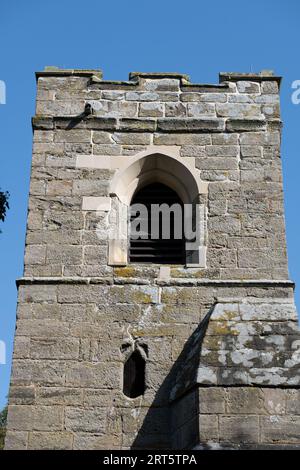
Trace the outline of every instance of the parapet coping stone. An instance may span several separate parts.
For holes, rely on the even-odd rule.
[[[42,71],[38,71],[34,74],[38,80],[39,77],[64,76],[78,76],[89,77],[94,76],[98,78],[98,79],[102,79],[103,75],[102,71],[99,69],[61,69],[57,67],[48,66]]]
[[[37,71],[35,75],[37,79],[41,77],[60,76],[77,76],[90,77],[93,83],[101,83],[115,85],[139,85],[140,78],[147,79],[157,79],[172,78],[179,79],[182,85],[188,88],[189,86],[194,87],[215,88],[217,89],[226,87],[226,82],[234,82],[243,80],[259,82],[266,81],[276,81],[280,87],[282,77],[274,75],[273,71],[269,70],[263,70],[257,73],[223,72],[219,72],[219,84],[211,84],[191,83],[189,75],[176,72],[129,72],[129,81],[123,81],[103,80],[103,73],[101,69],[64,69],[53,66],[46,66],[43,71]]]
[[[129,80],[136,79],[137,77],[149,79],[162,79],[167,78],[182,79],[188,82],[190,82],[190,77],[188,74],[184,74],[175,72],[130,72],[129,75]]]
[[[264,70],[256,74],[252,72],[248,73],[226,72],[219,72],[219,79],[220,83],[224,82],[249,81],[259,82],[268,81],[274,81],[278,83],[278,86],[280,86],[282,78],[281,76],[275,76],[273,71],[269,70]]]

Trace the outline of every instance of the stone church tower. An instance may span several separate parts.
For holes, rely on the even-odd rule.
[[[300,340],[293,294],[294,284],[288,279],[280,150],[281,126],[278,95],[280,78],[267,71],[256,74],[220,73],[220,84],[193,84],[186,75],[174,73],[131,73],[128,81],[105,81],[98,70],[65,70],[47,68],[37,74],[37,106],[33,120],[34,140],[26,244],[24,276],[19,281],[18,314],[8,412],[7,449],[93,449],[284,448],[300,447],[300,421],[299,384]],[[192,207],[192,222],[197,234],[192,243],[184,238],[177,240],[138,241],[131,237],[127,220],[128,207],[134,203],[157,203],[167,201]]]

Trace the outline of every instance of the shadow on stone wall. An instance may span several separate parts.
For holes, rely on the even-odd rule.
[[[199,403],[197,385],[197,372],[199,365],[201,353],[202,343],[205,336],[210,317],[214,309],[213,305],[198,326],[187,340],[181,353],[168,374],[157,391],[154,399],[145,417],[142,425],[130,449],[170,449],[175,448],[180,449],[187,448],[191,448],[199,443]]]

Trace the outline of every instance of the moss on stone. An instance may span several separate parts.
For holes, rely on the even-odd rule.
[[[114,269],[114,274],[119,277],[124,277],[126,278],[131,277],[135,277],[136,275],[136,271],[134,267],[130,266],[125,266],[127,267],[119,267]]]

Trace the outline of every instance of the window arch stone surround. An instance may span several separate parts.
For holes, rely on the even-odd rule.
[[[133,157],[124,159],[124,164],[120,165],[111,182],[109,191],[112,202],[110,216],[110,230],[123,235],[109,241],[109,265],[124,266],[128,264],[128,238],[127,211],[133,196],[136,191],[149,184],[157,182],[167,185],[176,192],[184,204],[193,204],[194,211],[198,211],[199,231],[199,241],[197,247],[192,249],[188,241],[186,245],[187,256],[186,261],[186,267],[206,267],[206,206],[203,202],[203,195],[207,195],[207,183],[201,181],[200,171],[195,168],[195,158],[180,157],[178,149],[160,149],[153,147]]]

